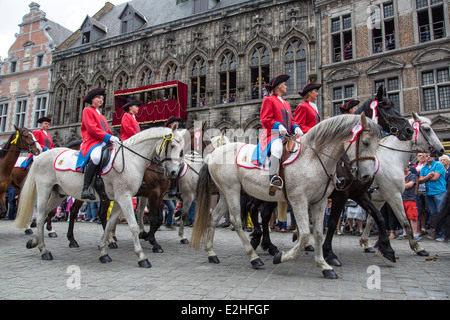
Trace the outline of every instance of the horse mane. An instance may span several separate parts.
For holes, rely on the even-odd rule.
[[[129,147],[133,145],[137,144],[149,139],[160,138],[162,139],[165,135],[169,134],[173,131],[169,128],[165,127],[153,127],[148,129],[147,129],[140,132],[131,137],[123,142],[123,145]]]
[[[16,135],[16,131],[12,133],[10,137],[4,145],[3,145],[1,150],[0,151],[0,158],[4,157],[8,152],[8,150],[10,147],[12,141],[15,137]]]
[[[360,105],[357,109],[354,114],[357,115],[362,114],[360,113],[365,112],[366,116],[367,116],[369,111],[371,115],[370,103],[374,100],[372,99],[368,99]]]
[[[426,124],[430,126],[431,126],[431,120],[428,118],[422,116],[418,116],[420,121],[422,124]],[[415,121],[413,117],[409,119],[409,123],[411,124]]]
[[[332,117],[320,122],[306,133],[302,138],[302,142],[303,142],[309,145],[314,145],[318,150],[327,144],[332,144],[333,142],[340,141],[351,134],[351,131],[354,126],[360,123],[360,115],[355,115],[345,114],[333,117]],[[373,121],[367,118],[367,126],[364,128],[372,133],[376,133],[381,138],[381,132],[378,125]]]

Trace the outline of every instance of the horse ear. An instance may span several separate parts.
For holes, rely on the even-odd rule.
[[[175,123],[172,127],[172,132],[176,131],[178,128],[178,123]]]
[[[420,121],[419,118],[418,114],[416,112],[412,112],[413,119],[416,121]]]
[[[16,131],[20,131],[20,128],[18,127],[14,124],[14,126],[16,130]]]
[[[365,128],[367,125],[367,119],[365,115],[365,112],[363,111],[360,115],[361,123]]]
[[[382,85],[380,85],[379,89],[378,87],[377,95],[377,99],[378,101],[382,101],[385,93],[384,90],[384,86]]]

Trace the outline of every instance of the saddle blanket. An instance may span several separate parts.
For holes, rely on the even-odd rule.
[[[82,172],[81,170],[77,170],[76,167],[79,151],[77,150],[66,150],[59,154],[56,158],[54,162],[54,169],[61,171],[65,171]],[[102,175],[107,174],[111,170],[113,165],[113,161],[115,157],[116,150],[114,149],[112,154],[108,163],[102,170],[99,174]]]
[[[251,162],[253,153],[257,145],[249,144],[244,144],[240,149],[237,154],[236,159],[236,164],[241,167],[249,169],[257,169],[267,171],[269,171],[270,158],[266,157],[265,161],[261,165],[257,165]],[[300,153],[301,145],[296,144],[296,149],[283,163],[283,167],[291,163],[296,160]]]
[[[27,159],[27,157],[19,156],[14,166],[14,168],[20,168],[21,164]]]

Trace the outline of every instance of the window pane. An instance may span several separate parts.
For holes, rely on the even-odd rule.
[[[332,20],[332,23],[331,32],[336,32],[340,30],[340,18],[336,18]]]
[[[423,85],[433,84],[434,83],[434,79],[433,72],[426,72],[422,73],[422,81]]]
[[[343,19],[343,29],[348,29],[352,27],[351,18],[351,17],[349,14],[348,16],[344,16]]]
[[[294,50],[292,45],[291,46],[290,44],[286,50],[285,59],[288,60],[293,60],[294,56]]]
[[[306,61],[302,60],[304,61],[301,61],[297,62],[297,86],[296,90],[298,91],[302,89],[306,84]]]
[[[337,100],[342,99],[342,89],[340,88],[335,88],[337,89],[333,89],[333,100]]]
[[[416,5],[418,9],[421,8],[425,7],[429,4],[427,3],[428,1],[428,0],[416,0]]]
[[[393,79],[388,79],[388,91],[392,91],[399,90],[399,87],[398,78],[391,78]]]
[[[393,102],[396,109],[399,109],[400,103],[399,94],[397,93],[393,94],[388,94],[388,98]]]
[[[425,89],[423,90],[424,98],[424,109],[425,111],[430,110],[435,110],[436,108],[436,104],[435,89],[433,88],[429,88],[431,89]]]
[[[441,70],[438,70],[437,73],[438,83],[441,83],[450,81],[449,70],[450,69],[445,69]]]
[[[345,89],[345,98],[352,98],[354,96],[353,91],[354,87],[352,86],[346,86]]]
[[[446,86],[444,87],[440,87],[438,88],[439,96],[439,103],[440,109],[443,109],[450,108],[450,86]]]
[[[384,18],[386,18],[394,16],[394,8],[393,3],[388,3],[390,4],[385,4],[384,7]]]

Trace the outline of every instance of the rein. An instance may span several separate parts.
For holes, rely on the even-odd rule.
[[[20,135],[21,131],[17,130],[16,132],[16,136],[10,143],[10,145],[16,145],[17,147],[17,149],[9,149],[11,148],[5,149],[1,149],[2,151],[13,152],[22,152],[22,150],[18,145],[18,142],[22,144],[24,146],[23,150],[24,149],[30,153],[33,153],[32,149],[31,151],[31,146],[32,146],[38,142],[35,140],[31,143],[29,144],[23,140],[23,138],[21,134]],[[23,128],[24,131],[28,131],[32,134],[31,130],[27,129],[28,128]]]

